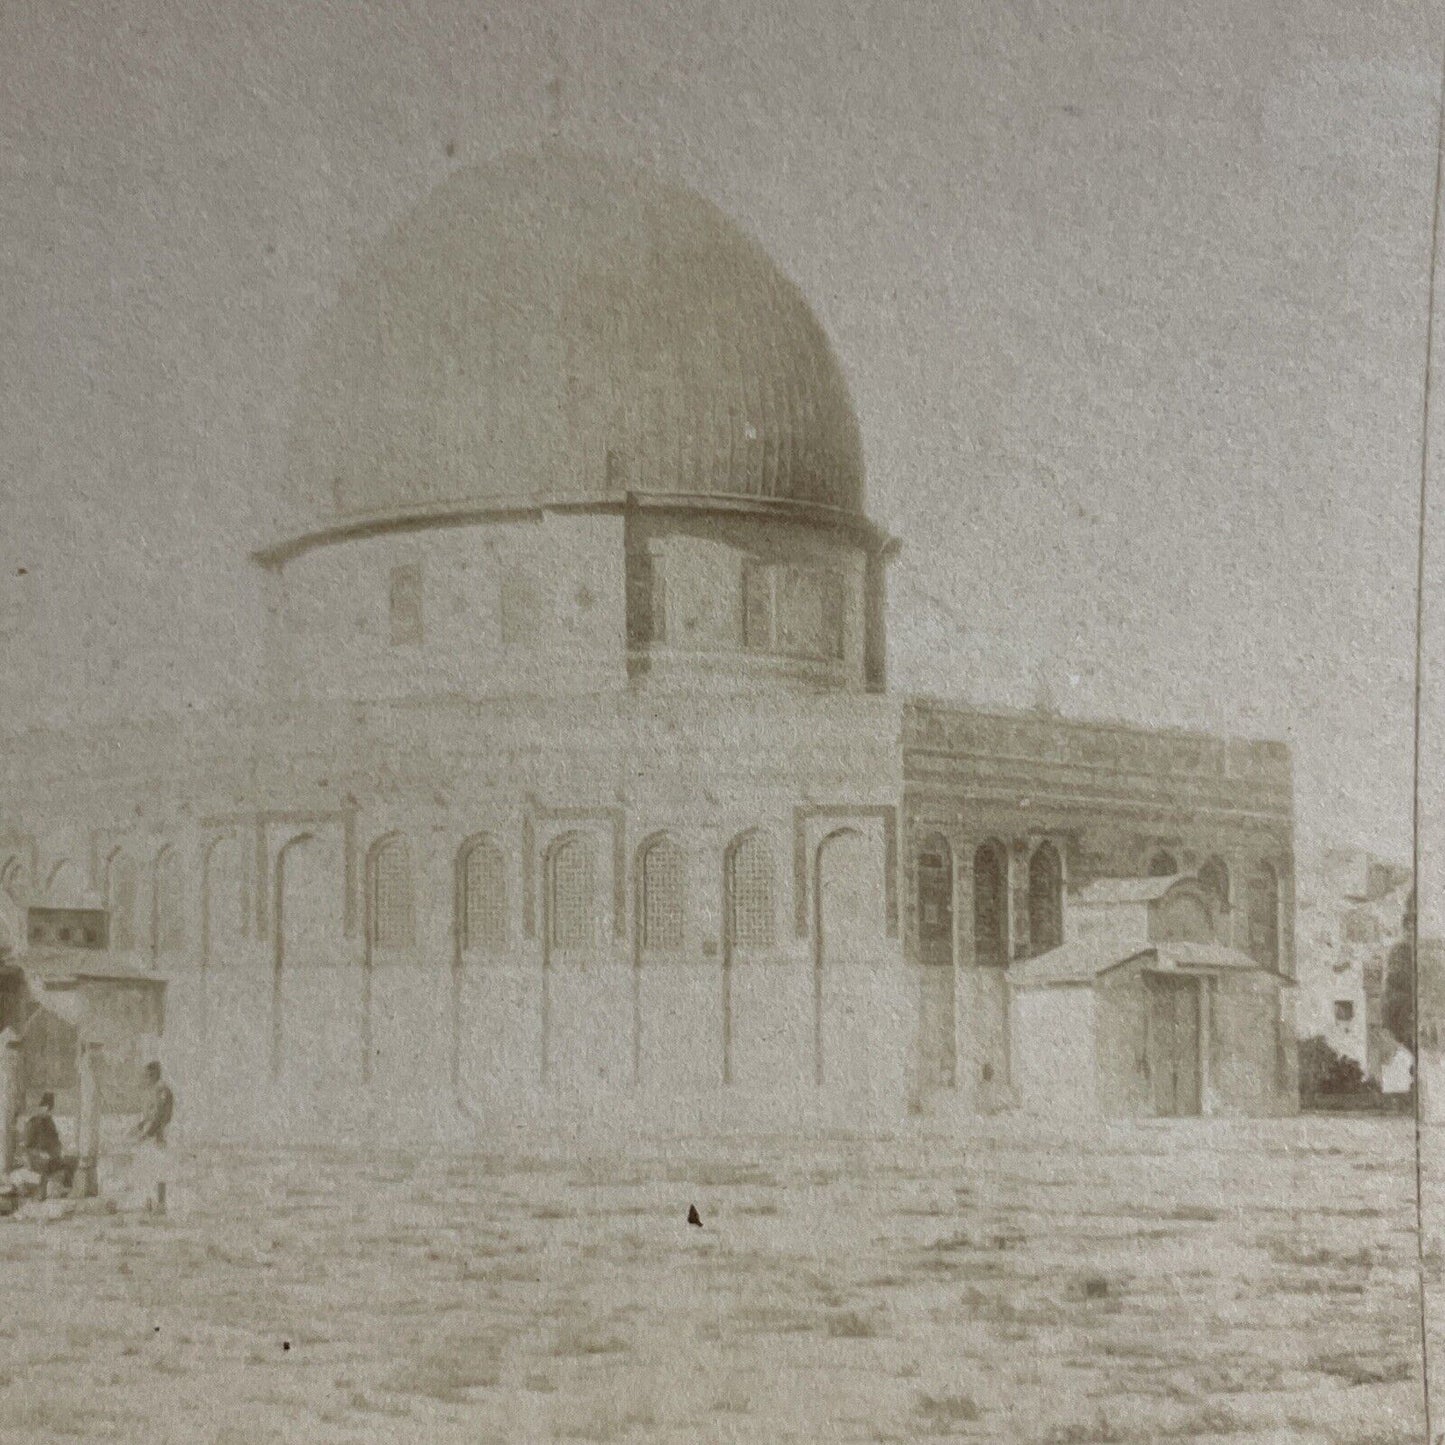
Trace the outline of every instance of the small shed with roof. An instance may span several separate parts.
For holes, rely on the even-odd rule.
[[[100,1044],[99,1077],[101,1108],[106,1113],[133,1113],[143,1106],[142,1066],[155,1056],[164,1023],[165,980],[121,965],[108,953],[107,918],[102,910],[29,908],[24,942],[17,948],[0,948],[0,1030],[21,1043],[21,1089],[28,1097],[48,1090],[58,1095],[58,1113],[73,1113],[77,1106],[80,1049],[83,1044]]]
[[[1011,965],[1009,974],[1016,1081],[1024,1108],[1053,1115],[1112,1117],[1282,1114],[1296,1109],[1285,1053],[1286,1016],[1280,996],[1290,981],[1218,939],[1217,896],[1190,877],[1099,880],[1070,897],[1070,935],[1061,947]]]

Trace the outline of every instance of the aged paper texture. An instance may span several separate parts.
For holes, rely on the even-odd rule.
[[[1445,1440],[1445,1151],[1445,802],[1437,296],[1444,14],[1438,4],[984,0],[980,4],[146,0],[127,6],[6,0],[0,34],[0,1441],[301,1442],[1261,1441],[1332,1445]]]

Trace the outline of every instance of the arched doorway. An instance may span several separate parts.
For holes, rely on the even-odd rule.
[[[1165,849],[1159,849],[1152,854],[1147,865],[1147,876],[1159,878],[1176,876],[1180,871],[1178,861],[1172,852]]]
[[[1030,859],[1028,877],[1028,908],[1030,935],[1030,953],[1036,956],[1058,947],[1063,943],[1062,863],[1057,849],[1050,842],[1042,842],[1034,851]]]
[[[161,960],[180,952],[185,945],[184,879],[181,861],[175,849],[167,846],[157,855],[152,868],[151,885],[149,955],[152,969],[160,966]]]
[[[758,1087],[795,1082],[800,1063],[778,1041],[789,1033],[779,1019],[788,1015],[798,1024],[798,999],[792,1009],[766,986],[787,978],[780,970],[769,967],[768,961],[776,947],[777,907],[773,857],[766,835],[754,829],[735,837],[725,850],[723,866],[723,924],[721,986],[723,1083]],[[802,1028],[806,1028],[806,999],[802,1001]]]
[[[23,910],[27,902],[26,871],[20,857],[12,856],[0,865],[0,888],[16,908]]]
[[[1231,900],[1230,876],[1228,866],[1220,856],[1212,855],[1199,869],[1197,877],[1202,888],[1212,895],[1217,906],[1228,910]]]
[[[463,841],[455,856],[452,878],[452,952],[448,1071],[452,1087],[460,1100],[484,1101],[502,1080],[536,1077],[536,1035],[539,1001],[519,985],[520,975],[513,970],[516,887],[513,856],[494,833],[480,831]]]
[[[256,999],[250,994],[254,971],[238,967],[245,924],[240,844],[233,834],[223,834],[208,841],[201,852],[197,948],[199,967],[195,983],[193,1067],[205,1081],[208,1099],[223,1095],[222,1082],[228,1078],[259,1077],[260,1069],[268,1067],[264,1053],[260,1062],[247,1058],[247,1038],[266,1027],[265,1019],[256,1020]],[[248,1018],[252,1020],[251,1031],[242,1025]]]
[[[594,1068],[589,1059],[597,1054],[598,1032],[606,1028],[586,1006],[585,970],[598,939],[602,936],[602,921],[598,916],[598,883],[594,840],[585,833],[568,833],[553,842],[545,855],[543,873],[543,937],[541,995],[540,1077],[545,1084],[561,1071],[564,1082],[592,1084]]]
[[[343,870],[339,841],[328,833],[303,833],[292,837],[279,849],[273,869],[272,977],[269,1052],[271,1078],[305,1092],[354,1090],[363,1080],[361,989],[354,963],[346,968],[342,912]]]
[[[51,870],[46,886],[45,895],[47,905],[53,907],[77,908],[86,906],[85,887],[79,870],[73,862],[63,859],[56,863]]]
[[[136,946],[136,909],[137,873],[134,860],[117,849],[106,862],[104,894],[109,917],[109,938],[112,951],[122,953],[132,952]]]
[[[921,841],[915,859],[916,946],[919,969],[919,1056],[920,1084],[924,1089],[953,1088],[956,1079],[953,854],[947,838],[934,834]]]
[[[633,873],[632,1032],[632,1084],[669,1092],[703,1083],[716,1084],[721,1073],[717,1032],[717,980],[704,971],[683,967],[690,933],[687,852],[676,837],[663,831],[644,840],[635,853]]]
[[[879,861],[861,831],[842,827],[824,838],[815,852],[814,887],[813,1072],[815,1085],[857,1090],[866,1087],[869,1070],[869,1022],[865,1004],[872,970],[877,966],[883,919],[883,891]]]
[[[1000,841],[987,841],[976,849],[973,860],[974,962],[981,967],[1006,967],[1009,961],[1009,913],[1007,851]]]
[[[305,851],[315,842],[311,834],[303,834],[289,840],[281,849],[276,859],[274,883],[274,938],[272,970],[269,1071],[272,1082],[280,1080],[285,1062],[286,1030],[286,1001],[283,981],[288,967],[306,953],[305,893],[301,883],[304,873]]]
[[[215,838],[205,849],[202,868],[200,935],[200,963],[204,971],[234,963],[244,933],[242,863],[240,843],[230,834]]]
[[[1147,1018],[1146,1023],[1146,1055],[1155,1114],[1164,1117],[1188,1117],[1201,1113],[1201,979],[1190,975],[1146,975]]]

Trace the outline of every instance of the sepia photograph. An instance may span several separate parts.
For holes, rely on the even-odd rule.
[[[274,1442],[1022,1442],[1026,1445],[1442,1445],[1445,1429],[1445,288],[1445,8],[1424,1],[1218,0],[1197,8],[1127,0],[695,0],[5,1],[0,41],[0,1441],[252,1445]]]

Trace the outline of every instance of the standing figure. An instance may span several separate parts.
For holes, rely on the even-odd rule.
[[[163,1078],[160,1063],[153,1061],[145,1065],[144,1076],[150,1093],[145,1111],[134,1132],[139,1145],[137,1153],[137,1174],[147,1189],[145,1205],[147,1212],[164,1213],[166,1205],[166,1132],[174,1111],[174,1093]]]

